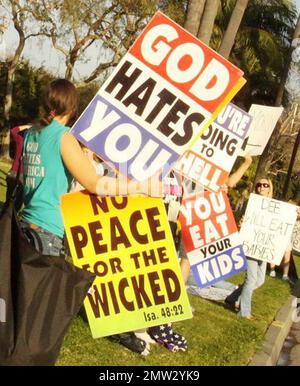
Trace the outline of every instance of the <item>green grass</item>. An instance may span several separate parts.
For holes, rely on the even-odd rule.
[[[246,365],[251,359],[256,351],[260,349],[267,328],[274,318],[275,314],[284,303],[290,293],[290,289],[288,285],[280,280],[267,277],[265,285],[255,292],[253,300],[253,312],[259,319],[255,322],[242,319],[232,312],[224,308],[223,304],[209,301],[196,296],[190,296],[191,305],[195,308],[194,318],[176,323],[173,327],[175,331],[185,336],[188,342],[188,351],[184,353],[171,353],[161,346],[152,345],[150,354],[146,358],[131,352],[125,348],[104,338],[92,340],[88,326],[79,316],[75,319],[65,339],[57,365],[79,365],[126,366],[130,365],[137,366],[143,365],[152,366],[156,365],[173,366],[203,366]],[[234,281],[242,281],[242,275],[237,275]]]
[[[112,342],[106,338],[102,338],[94,340],[91,336],[88,324],[79,317],[75,318],[65,338],[57,364],[61,366],[73,365],[80,366],[86,365],[105,366],[151,366],[158,365],[169,366],[240,365],[248,364],[255,352],[261,348],[264,335],[277,312],[287,299],[291,291],[289,285],[279,279],[273,279],[267,276],[265,284],[253,294],[253,314],[258,317],[257,321],[250,321],[240,318],[234,313],[224,308],[222,304],[206,300],[199,297],[190,295],[190,301],[195,310],[193,319],[175,323],[173,327],[175,331],[185,336],[188,342],[188,350],[184,353],[171,353],[159,345],[151,346],[151,353],[146,357],[133,353],[122,346]],[[4,201],[5,193],[5,174],[10,166],[0,161],[0,201]],[[243,273],[232,278],[232,282],[240,284],[243,280]],[[300,259],[296,257],[295,262],[300,273]]]

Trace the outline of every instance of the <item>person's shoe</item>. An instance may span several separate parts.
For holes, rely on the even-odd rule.
[[[135,336],[139,339],[145,342],[150,345],[151,344],[156,344],[156,340],[155,342],[150,336],[146,330],[147,329],[140,329],[142,330],[138,330],[134,331]]]
[[[244,317],[246,319],[250,321],[255,321],[258,319],[254,316],[252,315],[248,315]]]
[[[227,297],[224,301],[225,308],[229,309],[233,311],[238,312],[240,309],[240,307],[238,303],[233,303],[227,300]]]
[[[293,285],[296,283],[291,279],[288,277],[290,276],[284,275],[283,274],[282,279],[283,281],[287,282],[291,285]]]
[[[138,353],[142,355],[148,355],[149,353],[146,342],[142,340],[135,336],[136,335],[132,332],[128,332],[126,333],[122,333],[113,335],[109,337],[110,340],[114,342],[118,343],[124,346],[130,350],[134,352]]]
[[[185,338],[181,335],[173,331],[171,323],[167,323],[162,325],[150,327],[148,331],[150,335],[157,343],[161,344],[165,347],[171,352],[186,351],[187,349],[187,342]]]
[[[276,277],[276,273],[275,270],[271,270],[269,274],[270,277],[275,278]]]

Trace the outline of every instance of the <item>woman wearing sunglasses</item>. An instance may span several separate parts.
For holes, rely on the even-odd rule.
[[[247,269],[244,283],[236,290],[226,298],[225,302],[228,304],[234,304],[236,310],[239,310],[239,315],[247,319],[251,320],[255,320],[255,318],[251,313],[251,307],[253,291],[258,288],[264,283],[265,279],[266,267],[267,263],[264,261],[260,261],[247,257]],[[261,178],[257,183],[255,187],[255,193],[267,197],[272,197],[273,193],[273,185],[270,179],[266,178]],[[242,217],[241,222],[244,221]]]

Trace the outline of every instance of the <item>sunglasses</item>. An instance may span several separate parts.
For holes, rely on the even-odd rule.
[[[271,186],[267,183],[257,183],[256,186],[258,188],[265,187],[263,188],[268,188]]]

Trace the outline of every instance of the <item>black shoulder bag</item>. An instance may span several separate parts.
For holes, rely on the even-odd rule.
[[[16,199],[17,188],[10,199],[5,203],[0,216],[0,365],[23,365],[27,366],[44,365],[54,365],[59,353],[65,335],[73,319],[77,314],[94,279],[94,274],[76,267],[59,257],[41,255],[30,245],[23,235],[17,220],[14,204]]]

